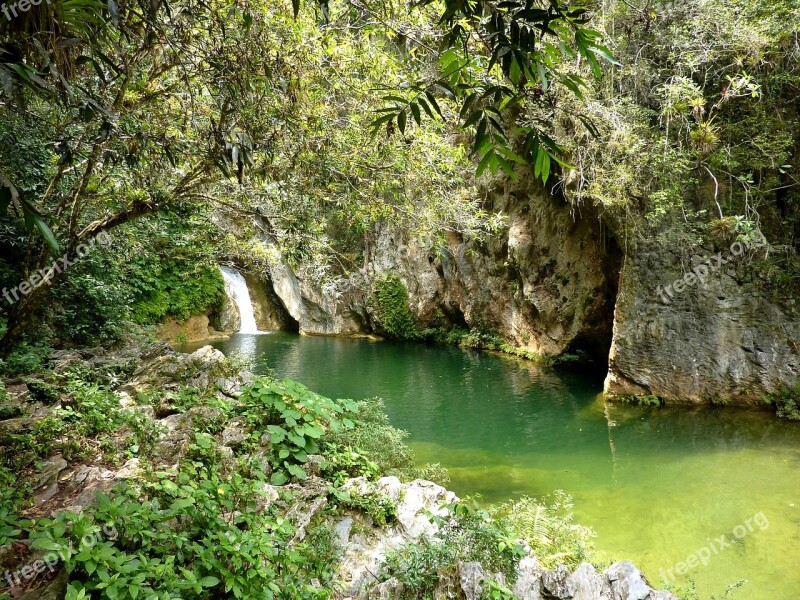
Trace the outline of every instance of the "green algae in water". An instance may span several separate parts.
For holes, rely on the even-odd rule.
[[[515,359],[456,348],[276,334],[259,336],[240,335],[214,345],[229,354],[239,354],[253,362],[254,370],[296,379],[318,392],[336,398],[384,397],[392,424],[407,431],[419,462],[440,462],[451,471],[451,488],[462,496],[479,493],[487,501],[498,502],[522,495],[543,496],[561,488],[574,497],[576,522],[594,527],[599,560],[632,559],[655,587],[671,568],[677,585],[695,579],[701,599],[722,593],[728,585],[745,578],[749,583],[732,597],[750,600],[795,600],[800,592],[800,423],[780,421],[767,413],[715,407],[644,408],[605,404],[598,399],[603,377],[558,372]],[[675,572],[676,565],[707,548],[718,548],[721,535],[731,542],[682,577]],[[768,526],[753,526],[753,517],[762,512]],[[750,519],[752,526],[738,539],[735,531]]]

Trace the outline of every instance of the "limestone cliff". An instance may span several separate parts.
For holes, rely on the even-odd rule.
[[[682,291],[664,290],[677,281],[692,281],[690,267],[705,263],[707,256],[715,256],[716,248],[710,248],[684,262],[674,253],[662,247],[640,246],[626,258],[622,271],[615,315],[613,344],[610,352],[606,391],[613,394],[654,395],[672,402],[752,403],[761,401],[768,392],[797,380],[800,370],[800,307],[796,298],[771,295],[759,277],[760,257],[757,253],[737,259],[723,253],[725,264],[713,269],[718,261],[710,261],[709,273],[700,280],[678,286]]]
[[[576,207],[528,182],[510,182],[499,178],[482,191],[485,210],[507,215],[506,227],[486,240],[468,240],[450,232],[442,244],[425,244],[398,226],[378,225],[366,236],[364,269],[324,285],[280,262],[271,268],[268,282],[301,332],[328,335],[351,335],[376,332],[376,317],[371,299],[375,280],[384,272],[397,273],[409,291],[409,308],[421,327],[467,327],[499,335],[510,343],[534,353],[554,355],[582,350],[608,364],[606,391],[612,395],[656,396],[670,402],[757,403],[779,386],[796,382],[800,374],[800,306],[789,290],[776,290],[759,278],[761,256],[748,250],[740,258],[726,255],[725,264],[715,265],[716,247],[698,248],[689,256],[675,247],[616,241],[591,209]],[[699,282],[684,278],[704,260],[710,267]]]
[[[372,333],[374,314],[369,301],[374,279],[382,272],[397,272],[409,290],[409,307],[421,326],[465,326],[499,334],[515,345],[537,353],[556,354],[580,348],[605,359],[610,344],[619,252],[613,240],[604,237],[598,220],[578,218],[569,205],[542,192],[529,183],[506,182],[486,194],[486,209],[508,215],[507,227],[485,241],[466,240],[455,234],[448,235],[443,246],[425,245],[398,227],[378,226],[370,234],[366,267],[352,276],[324,287],[298,274],[283,262],[273,266],[270,275],[271,285],[302,332],[314,334]]]

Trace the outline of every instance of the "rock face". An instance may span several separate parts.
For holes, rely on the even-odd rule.
[[[297,324],[283,306],[271,286],[265,285],[255,277],[251,275],[245,275],[246,280],[254,310],[256,322],[261,331],[297,331]]]
[[[612,334],[612,317],[617,284],[618,254],[613,242],[605,241],[596,221],[578,218],[567,204],[527,185],[507,183],[487,194],[487,208],[508,216],[508,225],[483,243],[465,240],[451,234],[443,248],[423,248],[412,240],[387,230],[380,231],[374,246],[373,262],[377,271],[393,271],[399,273],[409,290],[410,308],[422,325],[465,325],[494,331],[515,345],[535,353],[556,355],[566,351],[581,349],[605,360]],[[398,245],[407,250],[398,253]]]
[[[158,339],[169,343],[202,341],[206,340],[219,339],[226,337],[222,332],[217,331],[210,325],[210,321],[208,315],[203,314],[190,317],[184,321],[178,321],[173,318],[169,318],[159,325],[157,332]]]
[[[747,403],[761,401],[767,392],[797,380],[800,375],[800,305],[796,299],[783,299],[780,303],[768,297],[758,279],[758,257],[740,259],[710,271],[704,282],[698,281],[679,292],[670,287],[671,295],[665,289],[684,276],[681,262],[662,248],[640,249],[626,261],[622,274],[615,315],[613,343],[610,354],[606,391],[614,394],[655,395],[674,402],[696,402]],[[708,249],[707,253],[689,258],[686,271],[716,254],[716,249]]]
[[[378,227],[369,235],[367,264],[361,272],[323,287],[281,263],[271,269],[270,281],[275,292],[302,332],[317,334],[342,334],[373,333],[370,299],[374,280],[383,272],[398,273],[408,289],[410,309],[421,326],[467,326],[495,332],[516,345],[536,353],[558,354],[580,348],[605,359],[610,344],[619,254],[612,241],[605,240],[596,221],[576,218],[569,204],[546,195],[529,184],[505,182],[485,194],[487,208],[508,216],[507,226],[484,242],[470,241],[451,234],[441,247],[426,246],[398,228]]]
[[[344,552],[340,568],[341,579],[346,588],[346,596],[373,597],[368,592],[376,583],[375,576],[379,572],[387,552],[419,539],[423,535],[434,536],[439,528],[427,517],[427,510],[443,516],[447,514],[439,507],[456,500],[455,494],[432,482],[417,480],[403,485],[397,477],[384,477],[375,484],[369,484],[362,478],[350,480],[342,489],[354,494],[364,495],[375,493],[387,496],[397,504],[397,525],[369,533],[352,533],[353,519],[348,517],[336,524],[335,529],[343,546]],[[385,588],[378,595],[389,593]]]

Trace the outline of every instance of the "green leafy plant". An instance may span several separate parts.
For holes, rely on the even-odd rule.
[[[800,420],[800,382],[792,387],[783,384],[777,391],[767,395],[764,401],[774,407],[778,416],[792,420]]]
[[[379,493],[363,494],[353,494],[348,491],[344,491],[332,487],[328,490],[333,495],[336,506],[358,510],[368,515],[377,526],[384,527],[396,521],[397,515],[397,509],[396,505],[392,499]]]
[[[392,338],[407,340],[416,340],[421,339],[421,333],[408,306],[408,290],[397,275],[393,273],[388,273],[383,275],[375,282],[373,295],[376,306],[376,312],[381,328]]]
[[[38,520],[31,536],[33,548],[62,553],[70,579],[71,595],[109,599],[166,598],[180,597],[191,600],[213,597],[252,598],[326,598],[330,593],[323,587],[314,587],[311,582],[315,577],[327,583],[332,577],[335,554],[319,532],[307,543],[287,547],[295,532],[289,523],[267,511],[256,510],[255,503],[261,493],[259,481],[244,479],[237,475],[222,477],[209,468],[197,468],[187,463],[177,472],[154,472],[152,480],[139,487],[120,487],[114,497],[99,495],[95,506],[80,514],[61,512],[55,518]]]
[[[358,412],[358,404],[350,400],[334,401],[314,393],[301,384],[288,380],[281,382],[263,380],[246,387],[239,399],[240,405],[236,410],[238,414],[243,415],[254,432],[251,436],[254,440],[260,440],[262,435],[266,433],[273,463],[272,483],[276,485],[284,484],[292,477],[302,480],[307,477],[301,465],[307,462],[309,454],[317,454],[320,450],[320,440],[327,431],[337,433],[354,428]]]
[[[590,561],[595,533],[590,528],[574,524],[573,505],[571,497],[560,490],[552,495],[538,500],[526,497],[499,507],[499,514],[505,515],[506,525],[529,544],[534,554],[546,568],[551,568],[563,563],[570,568],[576,568],[581,562]]]
[[[623,403],[638,406],[642,406],[659,407],[664,405],[663,399],[655,395],[635,395],[631,394],[620,397]]]

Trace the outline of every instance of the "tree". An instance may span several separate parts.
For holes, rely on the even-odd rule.
[[[320,210],[336,210],[344,220],[356,215],[356,221],[393,211],[410,215],[401,198],[409,196],[407,182],[398,187],[396,157],[413,161],[405,128],[412,119],[421,127],[423,114],[442,117],[458,109],[462,126],[475,129],[473,149],[481,158],[478,169],[511,170],[509,161],[532,160],[538,176],[548,179],[551,157],[560,160],[556,143],[534,122],[510,134],[504,112],[537,101],[554,79],[580,94],[580,78],[559,70],[560,60],[580,55],[598,69],[595,55],[608,56],[596,33],[584,28],[586,13],[561,3],[448,3],[434,26],[434,4],[423,4],[412,17],[396,18],[401,9],[388,0],[371,7],[356,0],[336,5],[310,5],[303,19],[298,19],[299,5],[279,7],[185,0],[170,4],[141,2],[100,4],[84,0],[68,13],[45,5],[7,27],[0,75],[5,91],[0,108],[11,116],[12,139],[39,139],[54,155],[37,182],[18,183],[22,170],[9,147],[0,158],[3,195],[0,207],[18,211],[43,237],[30,236],[21,276],[27,277],[51,264],[55,252],[71,253],[94,236],[148,215],[192,203],[235,200],[236,209],[256,211],[273,229],[285,234],[311,227]],[[376,124],[397,129],[404,139],[371,145],[354,135],[337,148],[327,148],[341,126],[310,127],[325,106],[324,95],[335,98],[352,125],[357,107],[347,105],[333,80],[342,77],[326,47],[349,43],[357,54],[349,29],[356,29],[364,43],[381,43],[380,54],[396,90],[409,80],[408,92],[387,96],[392,103]],[[447,221],[465,229],[482,227],[485,219],[472,201],[454,202],[451,193],[433,199],[428,224]],[[41,285],[12,307],[0,352],[7,352],[27,327],[48,290]],[[442,156],[447,154],[441,141],[420,134],[420,144]],[[522,156],[512,149],[511,138],[524,135]],[[300,206],[286,206],[286,197],[312,197]],[[373,91],[360,90],[358,100],[374,105]],[[333,194],[329,200],[313,199],[323,186]],[[300,178],[291,178],[300,164],[311,169]],[[433,167],[447,178],[446,158]],[[323,133],[314,153],[309,144],[319,132]],[[457,168],[464,156],[451,156]],[[431,73],[415,81],[415,72]],[[357,141],[365,149],[352,152]]]

